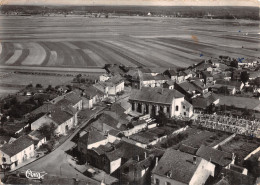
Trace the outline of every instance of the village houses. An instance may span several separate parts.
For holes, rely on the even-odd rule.
[[[101,91],[107,95],[114,96],[123,91],[124,91],[124,81],[120,75],[117,75],[113,76],[107,80],[105,81],[101,81],[93,85],[93,86]]]
[[[27,160],[33,157],[34,157],[34,152],[35,148],[34,145],[34,141],[28,136],[22,136],[20,137],[14,141],[12,143],[3,145],[0,149],[0,165],[4,165],[4,164],[8,165],[11,170]]]
[[[169,148],[166,151],[163,156],[156,165],[152,172],[152,185],[172,185],[176,184],[185,185],[183,184],[192,185],[201,185],[206,183],[206,182],[211,176],[214,177],[215,165],[208,161],[199,157]]]

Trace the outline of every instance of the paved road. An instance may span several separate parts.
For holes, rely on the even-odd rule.
[[[30,169],[34,171],[38,171],[40,172],[44,171],[48,174],[53,175],[60,176],[68,178],[75,178],[77,173],[78,174],[78,178],[87,181],[91,184],[95,184],[98,182],[85,176],[80,173],[71,166],[69,164],[67,160],[67,158],[71,157],[64,152],[68,150],[75,146],[75,143],[70,140],[83,128],[87,125],[90,120],[95,114],[91,117],[91,118],[87,120],[77,128],[75,130],[71,136],[62,144],[53,151],[40,159],[33,162],[19,169],[19,171],[25,171],[28,169]],[[97,111],[99,112],[103,111],[101,110],[102,111]]]
[[[77,128],[75,130],[72,134],[72,135],[67,138],[67,140],[53,151],[45,156],[29,164],[22,167],[22,168],[18,169],[18,171],[25,171],[28,169],[41,172],[44,171],[48,174],[53,175],[69,178],[75,178],[77,173],[79,179],[87,181],[91,184],[95,184],[98,182],[94,180],[85,176],[76,170],[71,166],[69,164],[66,158],[70,158],[71,156],[64,152],[75,146],[76,144],[70,140],[80,131],[80,130],[86,126],[93,117],[104,110],[105,108],[99,110],[94,114],[87,120]],[[129,96],[128,94],[117,99],[117,103],[123,100]]]

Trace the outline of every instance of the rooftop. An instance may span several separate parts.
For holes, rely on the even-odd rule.
[[[196,155],[201,157],[209,161],[211,160],[212,162],[221,166],[224,167],[231,163],[232,159],[232,154],[209,147],[202,145],[197,152]]]
[[[100,141],[108,139],[104,136],[104,135],[97,131],[93,130],[94,131],[88,131],[86,134],[79,138],[79,142],[86,143],[84,144],[90,145],[96,143]]]
[[[130,96],[129,100],[135,100],[145,102],[152,102],[166,104],[171,104],[174,99],[183,97],[185,96],[176,90],[172,90],[159,88],[154,88],[144,87],[140,90],[133,90]]]
[[[234,81],[220,80],[216,80],[215,84],[218,84],[230,86],[235,86],[236,88],[240,88],[240,87],[242,84],[242,82]]]
[[[192,99],[192,104],[194,108],[206,109],[209,106],[218,99],[215,95],[216,94],[211,94],[210,96],[206,97],[204,97],[200,96]]]
[[[58,108],[54,108],[56,109],[52,110],[51,115],[51,119],[56,123],[59,125],[62,124],[73,117],[73,115],[67,111],[65,111],[65,108],[60,107]]]
[[[189,184],[189,183],[198,167],[202,159],[203,158],[197,157],[196,158],[196,164],[193,163],[193,157],[195,156],[185,153],[184,153],[170,148],[168,149],[167,149],[163,156],[158,163],[158,165],[154,168],[153,173],[162,176],[167,177],[167,174],[171,172],[171,177],[168,177],[177,181]]]
[[[0,150],[11,157],[13,156],[34,144],[33,140],[28,136],[22,136],[20,137],[10,144],[6,144],[1,147]]]

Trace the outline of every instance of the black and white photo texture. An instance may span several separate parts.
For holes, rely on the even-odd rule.
[[[260,185],[260,0],[0,0],[0,184],[87,185]]]

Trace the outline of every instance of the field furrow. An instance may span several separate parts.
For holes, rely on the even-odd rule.
[[[58,56],[56,51],[51,51],[50,53],[50,57],[48,62],[47,65],[48,66],[56,66],[55,63],[56,65],[57,59]]]
[[[22,50],[15,50],[14,55],[11,56],[5,63],[5,64],[10,65],[14,64],[20,57],[22,54]]]
[[[0,41],[0,57],[2,53],[2,43]]]
[[[107,64],[111,64],[112,62],[110,61],[113,61],[114,62],[112,57],[109,55],[105,53],[104,52],[101,48],[100,50],[100,47],[96,46],[97,45],[92,44],[89,42],[85,42],[79,41],[81,42],[74,42],[72,43],[79,47],[80,45],[81,47],[81,49],[87,49],[95,53],[105,62],[104,65]]]
[[[15,48],[14,50],[14,45],[11,43],[6,42],[2,43],[3,45],[2,52],[0,56],[0,64],[4,64],[8,59],[9,61],[9,57],[10,59],[14,54]]]
[[[56,42],[45,42],[45,44],[49,49],[51,52],[51,58],[48,63],[48,66],[62,66],[64,61],[65,56],[62,49],[59,46]],[[56,55],[54,54],[55,52],[56,54]],[[55,56],[57,57],[54,57]]]
[[[98,66],[104,66],[105,63],[106,65],[106,61],[105,61],[98,55],[92,51],[88,49],[82,49],[83,52],[88,56],[89,56],[90,60],[91,60]]]
[[[40,47],[43,47],[46,53],[46,56],[43,62],[42,61],[42,66],[46,66],[48,63],[50,59],[51,52],[48,47],[43,43],[45,42],[40,42],[38,43],[42,46]]]
[[[97,66],[97,63],[96,62],[91,59],[93,58],[90,58],[88,54],[86,54],[83,50],[79,49],[78,49],[76,50],[75,50],[78,54],[79,55],[83,58],[84,61],[86,66]]]
[[[17,59],[13,65],[20,66],[21,64],[25,59],[26,57],[27,59],[27,55],[28,56],[30,51],[28,50],[30,49],[23,49],[22,52],[21,56]]]
[[[137,50],[142,52],[144,58],[145,58],[151,62],[151,63],[155,63],[157,65],[162,67],[165,66],[170,66],[176,64],[180,66],[184,66],[185,64],[175,59],[177,58],[167,56],[167,54],[162,51],[157,50],[157,52],[154,52],[153,48],[150,46],[142,45],[136,42],[132,42],[128,40],[124,41],[124,43],[132,48],[134,48]],[[163,53],[160,53],[161,52]]]
[[[127,66],[131,66],[134,65],[125,58],[120,55],[117,54],[119,53],[114,53],[112,49],[102,44],[102,41],[91,41],[87,43],[91,44],[90,45],[94,46],[100,50],[99,52],[101,52],[102,51],[104,55],[106,55],[109,59],[109,60],[114,62],[112,63],[118,64],[122,64]]]
[[[183,51],[178,50],[168,47],[144,41],[129,41],[132,42],[137,43],[140,45],[144,46],[145,48],[150,47],[152,51],[153,50],[157,50],[158,51],[160,55],[159,56],[160,58],[164,58],[168,63],[172,63],[172,60],[175,59],[175,62],[177,61],[180,63],[175,63],[178,67],[179,66],[183,65],[183,63],[188,63],[186,64],[190,65],[194,59],[198,59],[199,57],[199,55],[195,56],[196,55],[192,55],[186,52],[181,52]]]
[[[24,65],[41,65],[46,57],[46,53],[43,47],[42,47],[37,43],[26,43],[27,46],[30,51],[30,53],[28,57],[21,63]]]
[[[64,53],[69,57],[66,57],[64,61],[64,65],[69,66],[75,67],[77,66],[82,67],[80,66],[85,66],[85,63],[83,58],[81,57],[83,56],[78,55],[78,53],[73,49],[72,49],[62,42],[60,42],[59,45],[63,51],[63,53]]]
[[[114,47],[113,46],[103,42],[98,44],[101,45],[103,47],[104,47],[114,53],[127,60],[128,62],[124,65],[129,66],[144,66],[143,64],[139,62],[135,59],[128,55],[124,52],[120,52],[122,51],[118,50],[118,48]]]
[[[120,47],[120,48],[130,52],[134,54],[135,55],[137,55],[144,59],[141,63],[146,66],[152,66],[156,67],[158,66],[157,63],[153,63],[149,60],[147,60],[145,56],[144,57],[143,52],[135,48],[134,48],[122,43],[123,42],[113,41],[106,41],[109,43],[117,46]]]

